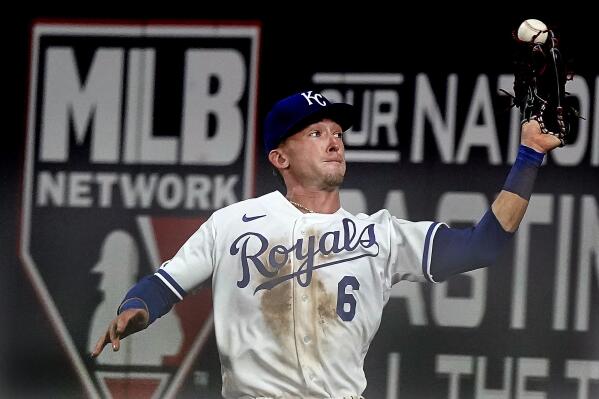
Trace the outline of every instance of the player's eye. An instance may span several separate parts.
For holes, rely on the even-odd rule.
[[[314,130],[315,131],[311,131],[308,135],[311,137],[320,137],[321,134],[320,131]]]
[[[343,139],[343,132],[338,132],[333,134],[334,136],[335,137],[341,139]]]

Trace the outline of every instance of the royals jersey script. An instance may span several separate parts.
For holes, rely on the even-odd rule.
[[[250,397],[358,397],[366,387],[363,362],[371,341],[379,327],[383,308],[389,299],[391,286],[401,280],[431,281],[430,260],[433,237],[439,225],[432,222],[409,222],[392,217],[386,209],[369,216],[363,214],[353,215],[341,208],[333,214],[302,213],[277,191],[261,197],[240,202],[217,211],[194,233],[173,258],[159,269],[156,275],[181,299],[212,276],[215,328],[223,376],[223,396],[227,398]]]

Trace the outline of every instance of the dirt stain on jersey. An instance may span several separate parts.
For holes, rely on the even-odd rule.
[[[288,341],[291,337],[292,323],[292,286],[293,280],[289,280],[276,286],[269,290],[263,290],[261,301],[261,310],[266,324],[270,329],[275,337],[284,342]],[[292,270],[290,260],[279,271],[277,275],[291,274]]]
[[[313,301],[313,317],[316,321],[322,332],[326,333],[325,327],[333,321],[337,321],[336,306],[336,294],[328,292],[324,284],[318,275],[319,271],[315,269],[310,286],[310,295]],[[315,236],[315,241],[319,242],[321,238],[321,232],[315,229],[311,228],[307,230],[307,234]],[[321,261],[330,261],[333,254],[323,254],[319,252],[317,258]],[[332,245],[333,237],[328,237],[327,244]]]
[[[321,320],[325,321],[335,320],[337,319],[336,308],[336,302],[335,295],[327,291],[323,283],[319,279],[316,283],[319,301],[318,302],[318,314]]]
[[[312,280],[307,293],[312,304],[311,319],[314,323],[314,329],[316,333],[326,334],[326,329],[331,323],[337,319],[336,310],[336,295],[327,291],[325,285],[319,277],[319,273],[316,269],[312,276]],[[321,238],[321,232],[315,228],[308,228],[305,235],[314,237],[317,244]],[[318,253],[317,259],[321,261],[330,261],[331,254],[326,254]],[[332,236],[330,241],[332,242]]]
[[[311,294],[314,299],[313,318],[316,323],[318,333],[326,334],[327,329],[332,323],[337,321],[336,306],[336,296],[332,293],[328,292],[323,282],[320,279],[316,278],[312,280],[311,288]]]
[[[313,359],[320,359],[320,351],[328,352],[321,344],[326,341],[327,332],[339,322],[336,310],[337,303],[336,292],[328,292],[324,283],[319,277],[319,271],[317,270],[313,273],[310,285],[306,287],[300,287],[297,278],[290,279],[270,289],[260,290],[260,306],[266,326],[270,329],[274,337],[286,347],[293,358],[289,359],[295,361],[295,351],[296,339],[304,339],[294,335],[294,322],[304,326],[304,331],[312,337],[313,341],[308,351]],[[291,275],[294,271],[291,262],[291,256],[296,257],[291,253],[285,265],[278,270],[277,276]],[[268,255],[271,247],[259,258],[270,271],[276,270],[269,263]],[[318,243],[320,232],[311,227],[305,231],[304,237],[314,236]],[[255,273],[255,282],[256,286],[272,279]],[[284,255],[276,254],[276,262],[281,263],[284,259],[278,257]],[[294,305],[298,313],[301,309],[301,314],[294,314]],[[281,240],[272,240],[271,242],[281,242]],[[305,300],[310,302],[306,306]]]

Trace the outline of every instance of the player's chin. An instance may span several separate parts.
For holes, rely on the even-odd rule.
[[[324,177],[324,186],[328,189],[335,189],[339,188],[342,184],[344,180],[344,174],[345,170],[343,170],[343,173],[339,172],[335,173],[327,173]]]

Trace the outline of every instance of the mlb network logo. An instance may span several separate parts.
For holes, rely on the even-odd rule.
[[[256,23],[140,23],[36,22],[32,29],[32,52],[20,243],[22,263],[89,397],[174,397],[191,377],[191,371],[212,330],[211,293],[208,287],[179,305],[144,333],[126,338],[120,352],[105,351],[96,361],[89,358],[89,351],[107,325],[126,290],[142,276],[152,273],[163,261],[169,259],[212,211],[253,195],[255,172],[255,124],[260,28]]]

